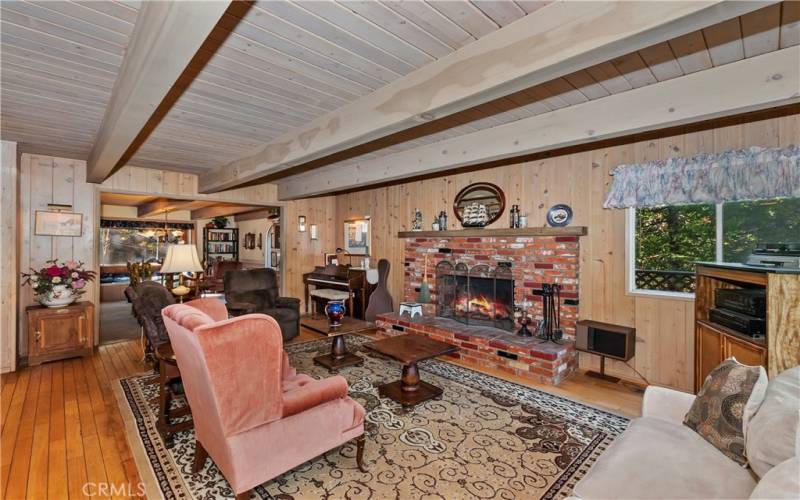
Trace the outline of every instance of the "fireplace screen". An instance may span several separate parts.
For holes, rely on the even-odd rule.
[[[489,326],[512,331],[514,327],[513,310],[514,286],[513,276],[509,267],[501,266],[495,268],[485,265],[479,265],[469,269],[464,263],[459,263],[454,266],[448,261],[441,261],[436,268],[437,315],[455,319],[466,324]]]

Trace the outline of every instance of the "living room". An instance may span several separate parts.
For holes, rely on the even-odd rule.
[[[483,2],[419,2],[3,2],[2,97],[2,484],[3,498],[98,496],[293,498],[368,496],[375,498],[797,498],[800,325],[796,305],[800,299],[800,4],[792,2]],[[110,323],[100,318],[108,305],[121,311]]]

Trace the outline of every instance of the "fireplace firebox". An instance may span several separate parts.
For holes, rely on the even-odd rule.
[[[489,326],[510,331],[514,330],[514,281],[510,266],[502,265],[495,267],[480,264],[470,268],[464,263],[453,264],[443,259],[436,267],[436,316],[451,318],[469,325]]]

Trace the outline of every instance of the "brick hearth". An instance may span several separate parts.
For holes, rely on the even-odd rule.
[[[421,335],[457,346],[461,349],[458,353],[445,356],[454,359],[460,359],[481,366],[495,369],[529,379],[539,383],[557,385],[577,368],[577,358],[574,346],[571,342],[560,345],[534,338],[525,338],[496,328],[476,326],[468,326],[451,319],[432,316],[416,317],[412,320],[406,315],[400,317],[396,312],[377,316],[376,324],[383,335],[392,336],[407,334]]]

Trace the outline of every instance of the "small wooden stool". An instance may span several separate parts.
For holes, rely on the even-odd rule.
[[[401,316],[405,313],[408,313],[412,320],[416,315],[423,316],[422,304],[418,303],[410,302],[400,302],[399,316]]]

